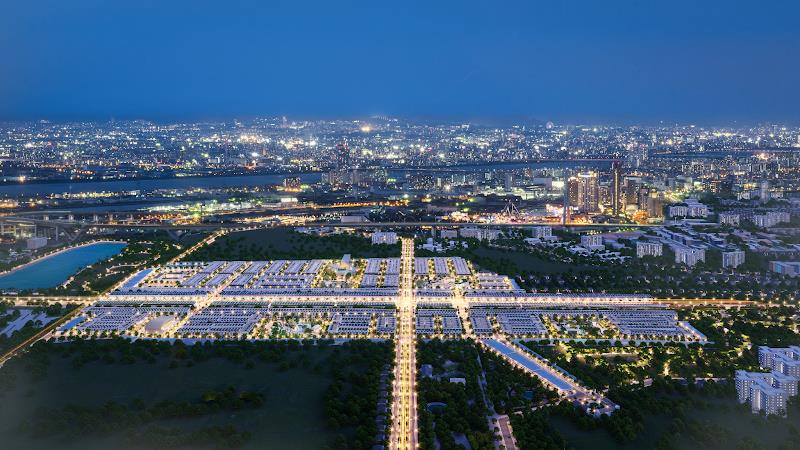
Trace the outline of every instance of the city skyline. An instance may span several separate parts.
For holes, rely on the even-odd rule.
[[[606,450],[611,449],[712,450],[800,449],[800,82],[800,3],[782,0],[761,4],[747,0],[570,2],[447,0],[433,2],[197,0],[32,0],[4,5],[0,23],[0,257],[0,442],[8,449],[118,450]]]

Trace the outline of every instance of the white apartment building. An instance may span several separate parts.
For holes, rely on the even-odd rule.
[[[681,264],[685,264],[689,266],[693,266],[699,262],[705,262],[705,249],[694,248],[678,244],[673,244],[669,246],[675,254],[675,263]]]
[[[772,370],[783,374],[800,378],[800,346],[792,346],[785,348],[773,348],[765,346],[759,346],[759,366],[764,369]]]
[[[782,373],[773,371],[771,374],[772,378],[772,384],[776,387],[784,390],[787,394],[789,398],[798,394],[798,385],[800,382],[800,378],[796,376],[787,375]]]
[[[800,275],[800,261],[769,261],[769,267],[770,271],[791,277],[795,277]]]
[[[668,207],[668,216],[672,218],[679,217],[688,217],[688,207],[685,205],[674,205]]]
[[[688,206],[688,217],[706,217],[709,213],[709,209],[707,205],[701,203],[696,199],[690,198],[685,200],[685,202]]]
[[[718,213],[718,223],[721,225],[737,226],[740,225],[741,219],[740,214],[728,213]]]
[[[393,245],[398,242],[398,235],[394,232],[374,232],[371,236],[371,241],[373,245],[380,244],[384,244]]]
[[[440,231],[440,237],[443,239],[453,239],[458,238],[458,230],[452,229],[445,229]]]
[[[766,414],[781,415],[785,415],[788,396],[784,390],[772,386],[764,380],[757,380],[750,386],[750,394],[751,412],[756,413],[762,411]]]
[[[640,258],[647,256],[662,256],[663,252],[663,244],[659,242],[654,242],[636,241],[636,247],[637,257]]]
[[[770,218],[766,215],[754,215],[751,219],[754,225],[764,228],[773,226],[776,224],[770,220]]]
[[[580,239],[581,246],[589,250],[601,250],[605,248],[602,235],[582,235]]]
[[[751,220],[756,226],[764,228],[772,227],[781,223],[786,223],[790,222],[791,218],[788,212],[775,211],[771,211],[764,214],[756,215],[752,216]]]
[[[750,402],[752,413],[763,412],[768,415],[770,414],[782,416],[786,414],[786,404],[788,399],[797,394],[798,378],[777,372],[768,373],[756,372],[748,372],[738,369],[735,374],[735,383],[738,399],[740,403]]]
[[[26,250],[36,250],[42,248],[46,246],[48,242],[48,237],[31,237],[26,240]]]
[[[431,251],[436,252],[442,252],[445,250],[443,245],[434,241],[433,238],[427,238],[426,243],[421,246],[423,250]]]
[[[537,238],[541,240],[549,240],[553,238],[552,227],[548,226],[537,226],[531,228],[532,232],[532,237]]]
[[[459,230],[460,236],[464,238],[474,238],[480,240],[494,240],[499,238],[500,234],[500,230],[494,229],[489,229],[474,227],[464,227]]]
[[[702,204],[697,199],[689,198],[684,201],[684,204],[673,205],[668,208],[668,215],[671,217],[704,217],[708,216],[709,212],[707,205]]]
[[[796,377],[800,377],[800,360],[794,359],[790,356],[786,354],[780,354],[775,357],[773,364],[773,370],[783,374]]]
[[[734,251],[728,251],[722,253],[722,268],[735,268],[739,266],[744,263],[745,259],[745,252],[740,250]]]

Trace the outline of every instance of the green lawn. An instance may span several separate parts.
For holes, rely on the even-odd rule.
[[[237,429],[249,433],[250,437],[241,449],[321,449],[332,440],[335,433],[325,426],[323,395],[331,380],[325,372],[316,373],[310,367],[322,362],[332,349],[313,348],[301,351],[309,357],[308,368],[291,368],[281,371],[278,364],[258,363],[251,368],[222,358],[216,358],[194,363],[192,367],[170,368],[167,358],[158,357],[153,364],[138,360],[132,363],[92,361],[77,369],[73,367],[71,358],[52,355],[44,377],[30,376],[36,372],[25,368],[31,361],[29,355],[12,361],[0,370],[0,440],[4,449],[42,449],[49,448],[90,450],[94,449],[149,448],[140,441],[133,441],[127,436],[134,428],[117,432],[71,436],[62,433],[39,439],[22,427],[42,408],[60,409],[70,405],[98,407],[111,401],[126,405],[138,399],[148,405],[163,401],[199,402],[204,393],[213,390],[220,391],[232,385],[237,391],[254,392],[263,395],[264,403],[261,407],[222,411],[188,418],[159,420],[147,425],[176,429],[182,432],[213,426],[233,425]]]

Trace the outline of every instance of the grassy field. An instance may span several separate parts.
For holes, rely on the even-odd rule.
[[[139,360],[131,363],[91,361],[76,369],[70,357],[51,357],[43,375],[35,358],[27,355],[11,362],[0,371],[0,439],[3,448],[24,449],[58,448],[87,450],[112,448],[119,449],[163,448],[163,442],[152,446],[130,436],[142,432],[185,432],[211,427],[232,426],[250,435],[241,448],[321,449],[333,439],[332,431],[325,426],[323,395],[331,380],[324,372],[310,369],[324,361],[333,349],[314,348],[301,351],[308,360],[294,369],[263,363],[249,366],[219,358],[172,367],[163,356],[150,363]],[[256,408],[224,409],[214,413],[187,417],[162,419],[139,426],[134,425],[118,431],[74,434],[70,432],[52,433],[46,437],[38,437],[26,427],[45,408],[57,411],[72,405],[89,408],[98,408],[112,401],[126,406],[138,401],[150,406],[164,401],[198,403],[208,391],[223,391],[228,387],[259,394],[264,398],[263,406]],[[173,448],[220,448],[219,443],[203,446],[177,446]]]
[[[399,245],[372,245],[368,239],[357,235],[348,235],[312,236],[296,232],[289,228],[271,228],[232,233],[219,238],[212,244],[202,248],[190,255],[185,259],[198,261],[207,260],[264,260],[287,259],[337,259],[348,253],[355,257],[398,257],[400,252]]]

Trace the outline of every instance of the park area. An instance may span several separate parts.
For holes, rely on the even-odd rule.
[[[230,448],[333,449],[361,445],[358,419],[374,427],[375,401],[351,383],[364,383],[347,370],[372,373],[384,366],[391,354],[390,345],[361,341],[340,346],[281,342],[259,344],[239,343],[190,347],[165,343],[131,343],[119,341],[89,341],[67,344],[45,344],[10,362],[0,370],[0,441],[5,449],[146,449],[193,448],[223,449]],[[348,403],[348,393],[365,398],[361,409],[347,412],[354,419],[331,424],[330,417],[342,412],[332,410],[331,399],[337,397]]]
[[[550,424],[558,433],[565,437],[570,447],[576,450],[633,450],[651,448],[657,449],[692,450],[700,449],[709,450],[748,449],[795,449],[800,441],[797,433],[799,424],[789,419],[774,418],[768,419],[753,414],[738,405],[732,398],[714,400],[685,410],[680,418],[667,414],[658,414],[646,415],[642,420],[643,428],[632,440],[622,443],[600,428],[588,430],[577,426],[566,418],[557,416],[551,417]]]
[[[202,248],[187,256],[186,260],[197,261],[226,260],[333,259],[338,259],[347,253],[359,258],[380,257],[398,257],[400,253],[399,245],[372,245],[368,238],[351,234],[335,234],[324,236],[316,236],[297,232],[289,228],[269,228],[230,233],[216,239],[213,243]]]
[[[572,270],[580,271],[586,269],[585,267],[558,262],[538,256],[529,252],[515,250],[494,248],[484,246],[474,249],[472,259],[478,264],[496,272],[511,275],[516,275],[529,272],[533,272],[549,274],[556,273],[563,273]]]
[[[709,383],[699,386],[686,386],[673,381],[659,380],[647,388],[629,386],[610,391],[610,397],[621,405],[621,410],[608,417],[593,419],[566,402],[544,409],[511,416],[516,438],[521,450],[540,449],[554,450],[568,448],[579,450],[620,450],[654,449],[660,450],[787,449],[800,448],[796,405],[791,407],[788,418],[767,417],[751,414],[748,406],[737,402],[730,385]]]

